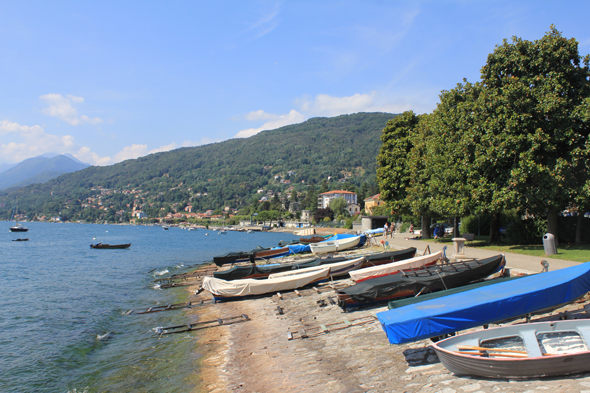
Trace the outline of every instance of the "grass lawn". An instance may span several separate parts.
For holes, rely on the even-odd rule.
[[[476,248],[485,249],[503,252],[519,254],[542,257],[549,259],[559,259],[577,262],[590,262],[590,245],[586,244],[581,245],[571,244],[561,244],[557,246],[557,254],[549,256],[545,255],[544,249],[543,245],[511,245],[506,243],[502,243],[492,245],[487,242],[488,236],[475,236],[474,240],[466,242],[466,246]],[[452,237],[441,239],[429,239],[429,241],[433,241],[450,244],[452,251]]]

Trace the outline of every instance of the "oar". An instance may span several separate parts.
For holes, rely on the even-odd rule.
[[[514,353],[527,354],[527,352],[525,351],[514,350],[497,348],[490,348],[475,346],[469,346],[465,345],[463,346],[459,345],[458,344],[457,349],[462,350],[477,350],[482,351],[503,352],[507,352]]]
[[[487,355],[489,356],[496,357],[502,357],[521,358],[525,358],[529,357],[527,355],[519,354],[498,353],[489,353],[488,351]],[[478,355],[484,355],[483,353],[477,352],[479,353],[458,351],[456,352],[461,354]]]

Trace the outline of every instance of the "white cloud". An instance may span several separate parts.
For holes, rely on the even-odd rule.
[[[335,97],[325,94],[318,94],[314,100],[309,100],[305,99],[301,101],[302,111],[311,116],[336,116],[344,114],[357,113],[369,110],[375,101],[376,92],[373,92],[369,94],[356,94],[346,97]]]
[[[12,141],[4,143],[0,141],[0,157],[7,162],[18,162],[41,154],[54,152],[59,153],[67,153],[72,151],[75,147],[74,138],[70,135],[59,136],[46,133],[41,126],[37,125],[31,126],[22,125],[3,119],[0,123],[0,135],[4,135],[11,134]]]
[[[262,131],[266,130],[270,130],[274,129],[288,125],[299,123],[307,119],[303,114],[302,114],[295,110],[291,110],[288,114],[284,115],[273,115],[272,120],[268,121],[258,128],[252,128],[240,131],[233,137],[238,138],[246,138],[254,135]]]
[[[95,124],[103,123],[103,120],[97,117],[91,118],[85,115],[78,115],[78,112],[72,104],[77,103],[75,104],[84,103],[84,98],[71,95],[65,97],[60,94],[46,94],[39,97],[39,99],[45,101],[48,106],[42,110],[43,113],[50,116],[57,117],[71,125],[77,126],[84,123]]]

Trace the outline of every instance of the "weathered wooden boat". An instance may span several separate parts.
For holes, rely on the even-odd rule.
[[[314,243],[310,244],[311,252],[315,254],[335,252],[341,251],[353,248],[358,246],[361,240],[360,236],[351,237],[342,239],[334,240],[323,241],[318,243]]]
[[[522,378],[551,377],[586,372],[590,371],[590,319],[571,320],[521,324],[481,330],[452,337],[438,342],[432,345],[443,365],[455,374],[476,376],[490,378]]]
[[[361,269],[350,273],[352,280],[358,283],[371,279],[387,276],[398,273],[403,270],[414,269],[420,268],[433,265],[442,260],[444,252],[440,251],[436,253],[412,258],[404,260]]]
[[[96,244],[92,244],[89,246],[93,249],[125,249],[130,247],[131,243],[125,244],[110,244],[98,243]]]
[[[330,273],[329,278],[335,278],[342,277],[347,275],[353,271],[361,267],[365,260],[363,257],[353,259],[322,266],[309,267],[297,270],[292,270],[278,273],[274,273],[269,275],[269,279],[274,278],[291,276],[304,273],[316,271],[322,269],[326,267],[330,267]]]
[[[433,337],[437,337],[492,323],[496,323],[554,309],[573,302],[590,291],[590,262],[579,265],[549,272],[525,276],[515,281],[501,282],[479,288],[378,313],[377,316],[391,344],[399,344]]]
[[[289,247],[284,247],[273,249],[258,247],[256,249],[249,251],[235,252],[231,252],[221,256],[217,256],[213,258],[214,262],[217,266],[221,266],[225,264],[244,262],[253,262],[257,260],[265,260],[271,258],[288,255],[289,251]]]
[[[306,244],[322,242],[327,240],[328,239],[334,235],[327,235],[325,236],[318,236],[304,237],[300,237],[298,241],[302,244]]]
[[[428,266],[424,268],[402,271],[398,274],[380,277],[365,281],[337,291],[338,302],[345,312],[348,307],[353,307],[372,304],[398,298],[412,296],[465,285],[473,281],[482,279],[502,269],[506,263],[502,254],[490,258],[457,262],[441,265]]]
[[[229,281],[219,279],[212,277],[205,277],[202,286],[213,295],[215,301],[233,300],[251,296],[261,295],[292,290],[329,279],[330,269],[328,266],[321,269],[305,273],[283,277],[271,278],[261,280],[255,279],[248,279]]]
[[[299,261],[295,263],[283,264],[278,263],[265,265],[257,265],[251,264],[247,266],[235,266],[228,270],[214,272],[214,277],[230,281],[232,280],[248,278],[266,278],[270,274],[316,266],[321,265],[327,265],[348,260],[354,258],[365,257],[361,268],[370,267],[397,261],[405,260],[414,256],[417,248],[413,247],[397,251],[390,251],[378,253],[335,257],[322,257],[324,258],[315,257]]]

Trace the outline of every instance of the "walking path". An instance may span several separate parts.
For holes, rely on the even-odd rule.
[[[508,268],[511,268],[533,272],[540,272],[542,269],[541,260],[548,260],[550,270],[556,270],[577,265],[580,263],[565,260],[542,257],[538,257],[511,253],[505,253]],[[440,251],[447,245],[446,255],[450,258],[453,253],[453,243],[441,243],[433,241],[407,240],[410,235],[409,233],[396,233],[394,238],[388,237],[384,239],[380,237],[375,238],[378,242],[383,239],[396,248],[401,248],[416,247],[419,252],[423,252],[428,245],[433,253]],[[498,251],[469,247],[467,243],[464,253],[466,257],[479,259],[499,255]]]

